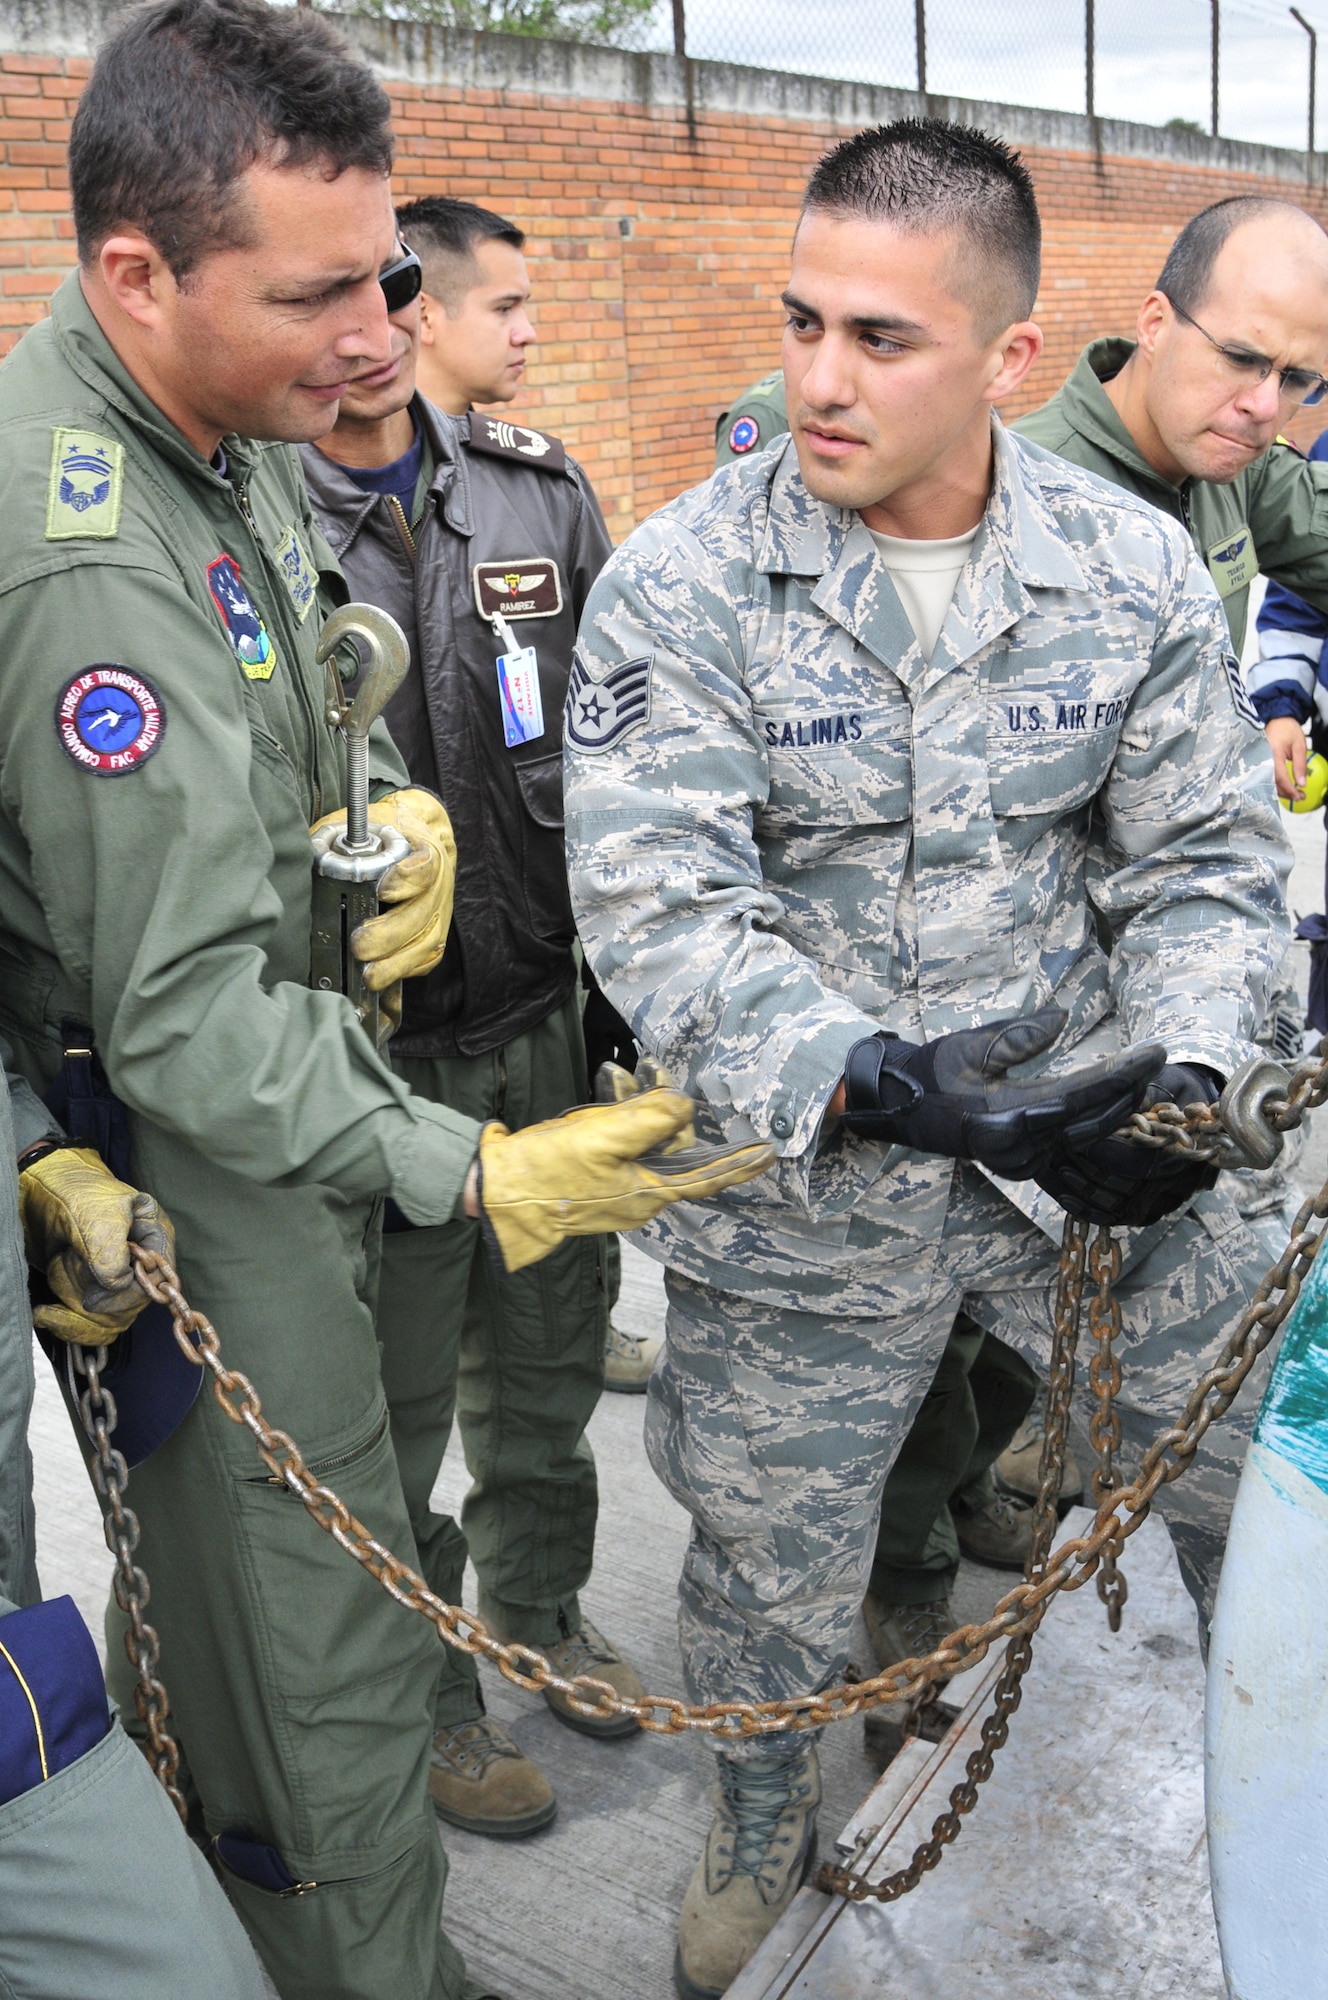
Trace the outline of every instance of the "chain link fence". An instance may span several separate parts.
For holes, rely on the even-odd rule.
[[[1279,0],[659,0],[623,18],[609,41],[661,51],[681,47],[691,57],[974,99],[1077,112],[1164,126],[1173,123],[1204,133],[1304,150],[1308,136],[1312,61],[1320,28],[1328,35],[1328,0],[1310,0],[1294,11]]]

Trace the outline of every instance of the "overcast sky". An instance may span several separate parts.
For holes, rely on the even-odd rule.
[[[686,0],[689,51],[694,55],[826,76],[908,86],[915,85],[914,0]],[[935,92],[1070,110],[1084,110],[1083,0],[927,0],[929,88]],[[1097,0],[1096,108],[1100,114],[1160,124],[1173,117],[1189,118],[1209,128],[1210,0]],[[1279,0],[1221,0],[1221,132],[1227,137],[1304,148],[1307,116],[1308,38]],[[1323,34],[1317,144],[1328,151],[1328,0],[1304,0],[1300,10]]]

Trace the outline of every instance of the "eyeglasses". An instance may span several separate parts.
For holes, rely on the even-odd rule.
[[[402,242],[400,256],[380,271],[379,281],[389,316],[400,312],[417,298],[422,290],[423,278],[421,262],[417,255]]]
[[[1271,359],[1247,348],[1218,341],[1188,313],[1173,301],[1169,301],[1176,316],[1201,333],[1233,372],[1250,385],[1264,382],[1274,372],[1278,373],[1281,398],[1300,406],[1316,406],[1328,393],[1328,380],[1316,371],[1294,368],[1278,368]]]

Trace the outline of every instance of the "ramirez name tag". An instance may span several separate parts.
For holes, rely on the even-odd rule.
[[[499,614],[508,620],[552,616],[561,611],[563,602],[560,574],[556,561],[550,558],[529,557],[505,562],[476,564],[472,570],[474,598],[480,615],[487,623]]]
[[[1224,599],[1249,586],[1260,572],[1252,534],[1247,524],[1242,523],[1234,532],[1208,549],[1206,553],[1206,564],[1220,596]]]

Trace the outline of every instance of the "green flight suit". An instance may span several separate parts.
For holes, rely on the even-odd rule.
[[[905,1606],[931,1601],[950,1592],[958,1572],[961,1549],[948,1503],[991,1467],[1017,1429],[1038,1391],[1036,1374],[1015,1350],[960,1315],[945,1347],[932,1385],[924,1398],[885,1484],[871,1575],[871,1592],[888,1606]],[[716,469],[764,448],[788,426],[783,373],[778,370],[752,384],[716,422]]]
[[[731,407],[717,418],[715,428],[715,458],[717,467],[765,448],[776,436],[788,429],[785,389],[782,370],[776,370],[750,386]]]
[[[369,1294],[381,1199],[388,1192],[416,1224],[437,1224],[454,1214],[477,1141],[475,1121],[412,1097],[371,1047],[343,997],[309,989],[311,820],[344,803],[344,751],[325,721],[324,672],[315,664],[322,566],[331,590],[343,588],[313,521],[293,452],[228,437],[215,465],[204,461],[133,382],[96,324],[73,273],[0,371],[0,689],[7,724],[0,782],[0,1009],[20,1067],[40,1085],[59,1064],[63,1021],[86,1025],[129,1117],[133,1181],[160,1197],[176,1224],[183,1290],[216,1324],[227,1361],[252,1375],[271,1421],[286,1428],[374,1535],[409,1552],[410,1530],[389,1435]],[[439,1638],[385,1595],[266,1473],[249,1438],[204,1393],[178,1431],[131,1479],[166,1681],[210,1834],[237,1834],[274,1849],[304,1894],[280,1895],[228,1873],[226,1885],[284,2000],[454,2000],[465,1991],[463,1966],[438,1924],[446,1866],[425,1794]],[[396,753],[380,734],[371,760],[375,796],[405,781]]]
[[[1017,432],[1147,501],[1187,527],[1221,597],[1237,658],[1242,653],[1248,616],[1249,584],[1260,571],[1293,589],[1321,610],[1328,610],[1328,465],[1309,461],[1292,446],[1276,443],[1228,484],[1188,478],[1178,489],[1163,479],[1143,458],[1102,386],[1124,367],[1137,343],[1110,336],[1090,343],[1055,397],[1012,425]]]

